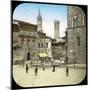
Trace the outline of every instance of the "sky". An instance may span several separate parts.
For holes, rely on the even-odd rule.
[[[54,20],[58,20],[60,23],[59,36],[61,37],[65,36],[65,31],[67,27],[67,6],[65,5],[61,5],[47,4],[32,3],[24,3],[19,5],[15,8],[15,9],[13,13],[13,19],[19,20],[27,22],[34,24],[37,24],[37,18],[39,10],[40,8],[40,12],[42,17],[42,25],[44,33],[46,33],[46,35],[51,37],[54,38]]]

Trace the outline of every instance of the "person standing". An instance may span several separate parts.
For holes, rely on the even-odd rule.
[[[35,69],[35,76],[37,76],[38,70],[37,66]]]
[[[53,69],[52,71],[55,72],[55,66],[54,64]]]
[[[69,69],[70,68],[66,67],[66,76],[69,76]]]
[[[27,63],[26,65],[26,73],[28,73],[28,68],[29,70]]]
[[[45,66],[43,66],[43,71],[45,71]]]

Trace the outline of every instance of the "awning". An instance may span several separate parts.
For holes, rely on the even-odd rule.
[[[39,53],[39,57],[47,57],[48,56],[47,53]]]

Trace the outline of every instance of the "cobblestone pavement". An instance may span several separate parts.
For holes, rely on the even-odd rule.
[[[69,65],[70,69],[69,67],[69,76],[66,76],[66,67],[57,67],[55,68],[55,72],[52,72],[52,67],[45,68],[45,69],[44,71],[42,67],[38,67],[38,72],[36,77],[35,74],[35,67],[29,67],[28,73],[26,73],[25,67],[18,65],[14,65],[13,68],[13,75],[14,79],[18,85],[19,84],[20,86],[27,87],[31,87],[46,86],[61,85],[67,85],[76,84],[82,81],[84,78],[86,74],[86,70],[85,68],[71,68],[73,65]],[[84,67],[82,64],[81,67]],[[78,65],[76,65],[76,67],[78,66]],[[79,66],[79,67],[81,66],[79,64]]]

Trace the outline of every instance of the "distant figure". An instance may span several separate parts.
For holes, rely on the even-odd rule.
[[[66,67],[66,76],[69,76],[69,69],[70,68]]]
[[[68,63],[68,57],[66,57],[66,63]]]
[[[28,68],[29,70],[27,63],[26,65],[26,73],[28,73]]]
[[[43,71],[45,71],[45,66],[43,66]]]
[[[53,69],[52,71],[55,72],[55,66],[54,64]]]
[[[37,66],[35,69],[35,76],[37,76],[38,70]]]

